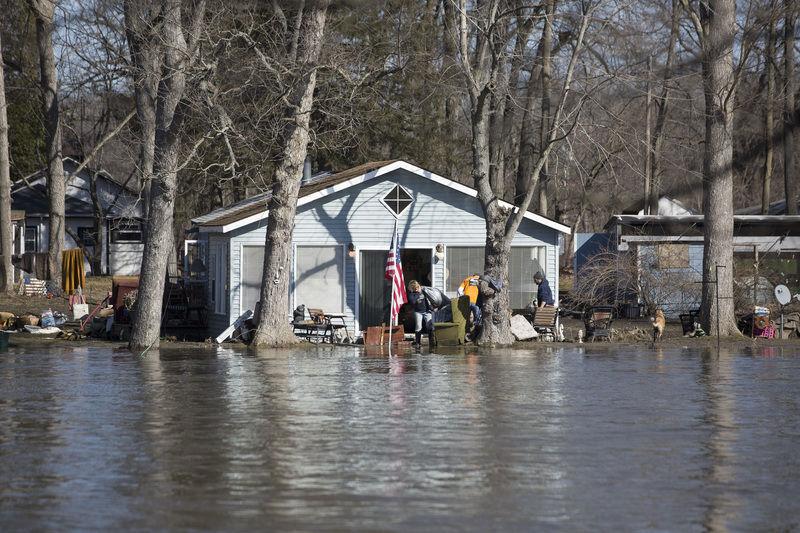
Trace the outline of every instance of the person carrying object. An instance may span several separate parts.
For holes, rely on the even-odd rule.
[[[408,286],[408,304],[410,305],[415,317],[415,346],[420,346],[421,342],[421,335],[424,328],[428,333],[429,339],[429,345],[432,347],[436,345],[436,341],[434,329],[433,315],[434,307],[422,290],[421,286],[416,280],[412,280]]]
[[[481,311],[478,305],[478,298],[480,293],[479,288],[480,275],[476,273],[464,279],[457,290],[457,294],[461,296],[465,295],[469,297],[469,308],[472,315],[473,321],[472,320],[473,327],[479,327],[481,324]]]
[[[546,306],[550,307],[554,306],[554,300],[552,291],[547,280],[541,272],[537,271],[533,278],[538,287],[537,294],[537,306],[541,308]]]

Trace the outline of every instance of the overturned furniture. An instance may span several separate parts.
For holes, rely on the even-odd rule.
[[[610,341],[612,334],[611,326],[613,321],[613,307],[609,306],[597,306],[592,308],[584,319],[584,324],[586,328],[586,336],[589,341],[601,340]]]
[[[551,342],[556,340],[559,334],[558,329],[559,323],[558,308],[549,306],[537,307],[534,311],[533,318],[531,322],[534,329],[538,335],[538,340]]]
[[[410,344],[405,341],[405,332],[402,324],[395,326],[387,326],[385,325],[368,327],[364,334],[364,345],[368,347],[381,347],[390,344],[407,349]]]
[[[469,296],[464,295],[458,298],[453,299],[449,302],[451,313],[450,321],[434,322],[434,326],[437,344],[447,346],[455,346],[465,343],[466,335],[466,329],[470,312],[469,305]]]

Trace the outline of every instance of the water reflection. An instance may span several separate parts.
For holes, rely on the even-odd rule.
[[[737,353],[701,353],[686,349],[587,346],[562,349],[481,351],[470,347],[388,356],[355,348],[244,352],[228,349],[153,352],[143,357],[92,349],[33,353],[12,349],[0,357],[0,526],[4,529],[187,529],[210,530],[295,529],[431,530],[444,528],[482,530],[517,529],[790,529],[799,507],[794,494],[800,493],[800,414],[795,394],[800,380],[800,358],[787,347],[780,355],[758,348]]]
[[[709,349],[702,353],[700,366],[701,372],[699,381],[705,388],[706,396],[702,421],[704,426],[708,428],[708,437],[703,446],[707,454],[709,464],[704,470],[705,484],[708,488],[707,495],[707,508],[702,524],[707,530],[714,531],[727,530],[730,523],[735,523],[740,505],[734,491],[726,490],[735,480],[733,460],[734,454],[733,447],[737,438],[737,422],[733,416],[736,410],[734,393],[729,389],[729,385],[734,379],[733,357],[727,349],[723,349],[719,352]]]

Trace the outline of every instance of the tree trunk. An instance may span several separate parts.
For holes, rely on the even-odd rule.
[[[480,339],[480,344],[491,346],[513,344],[514,339],[510,327],[510,304],[508,274],[510,255],[510,239],[506,238],[506,224],[508,220],[508,213],[494,202],[485,212],[487,236],[485,246],[485,257],[484,274],[495,280],[502,280],[503,288],[497,292],[483,290],[482,312],[483,316],[483,329]]]
[[[797,85],[795,80],[794,53],[796,12],[795,0],[784,0],[785,15],[784,32],[784,65],[785,87],[784,132],[783,144],[784,148],[784,178],[786,205],[786,214],[795,216],[798,212],[798,204],[797,181],[795,174],[794,137],[794,132],[796,112],[795,107],[795,94]]]
[[[547,0],[546,5],[545,18],[542,36],[542,52],[541,61],[542,65],[541,76],[541,114],[540,137],[540,152],[545,159],[539,180],[539,192],[538,213],[547,218],[549,211],[549,159],[545,153],[545,149],[549,139],[551,125],[551,92],[552,62],[551,58],[553,43],[553,21],[555,6],[555,0]]]
[[[764,166],[762,186],[762,197],[761,214],[768,214],[771,197],[771,184],[774,162],[774,110],[775,88],[775,50],[776,42],[774,2],[770,6],[770,15],[768,34],[765,53],[766,79],[767,88],[765,106],[765,118],[764,129],[765,151]]]
[[[105,223],[105,213],[97,189],[97,174],[92,172],[90,184],[90,194],[93,210],[93,235],[94,243],[92,257],[89,258],[92,272],[93,275],[103,275],[102,263],[102,259],[105,252],[105,242],[101,237],[102,229]]]
[[[46,132],[47,178],[47,191],[49,203],[49,217],[48,260],[51,279],[60,284],[61,276],[61,257],[64,246],[65,232],[65,205],[66,183],[63,166],[62,153],[62,137],[60,117],[57,73],[53,45],[55,1],[47,0],[29,0],[36,19],[36,35],[40,69],[40,84],[43,96],[43,110]]]
[[[180,141],[179,132],[183,118],[179,105],[185,92],[187,72],[195,55],[195,48],[189,46],[183,32],[181,0],[163,0],[163,16],[161,38],[164,44],[163,65],[156,105],[156,128],[152,184],[149,206],[148,234],[145,242],[136,307],[136,316],[131,333],[129,347],[135,351],[158,347],[162,315],[163,297],[168,264],[175,254],[174,249],[173,224]],[[199,31],[199,22],[204,16],[206,2],[200,1],[195,6],[188,23],[193,32]]]
[[[9,133],[6,106],[4,78],[4,69],[1,38],[0,41],[0,254],[0,292],[9,293],[13,292],[13,269],[11,260],[13,252],[13,242],[11,216],[11,193],[9,147]]]
[[[143,216],[145,223],[144,234],[146,237],[150,192],[150,178],[153,173],[156,125],[156,102],[161,66],[160,45],[155,30],[157,8],[152,1],[138,1],[126,0],[124,4],[125,28],[129,51],[131,56],[134,93],[137,117],[141,131],[137,171],[142,198]]]
[[[735,0],[712,0],[703,14],[705,33],[703,37],[703,81],[705,101],[704,198],[704,245],[701,319],[706,332],[715,333],[718,322],[720,335],[724,336],[738,334],[734,313],[733,286],[733,153],[732,132],[734,97],[734,80],[733,47],[735,27]]]
[[[284,144],[282,157],[275,174],[268,214],[263,271],[260,295],[261,304],[258,318],[258,326],[253,342],[253,346],[282,346],[297,342],[289,321],[289,292],[292,246],[292,236],[300,183],[310,135],[309,126],[317,75],[316,68],[322,45],[326,19],[328,0],[318,0],[305,8],[301,42],[298,49],[296,64],[299,70],[299,75],[289,96],[288,122],[283,134]]]

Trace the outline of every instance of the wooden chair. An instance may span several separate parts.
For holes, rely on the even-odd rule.
[[[538,340],[545,341],[552,341],[556,338],[558,327],[558,308],[549,306],[539,307],[535,309],[532,324],[534,328],[539,334]]]

